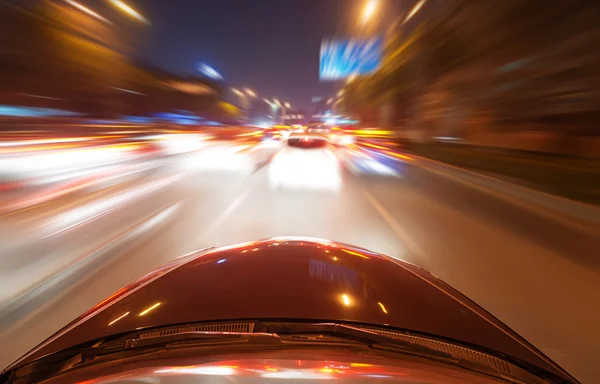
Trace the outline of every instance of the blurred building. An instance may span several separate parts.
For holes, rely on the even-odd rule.
[[[449,136],[466,137],[483,130],[498,132],[526,130],[545,130],[571,135],[600,134],[596,122],[600,116],[600,51],[596,48],[600,43],[600,3],[590,0],[550,2],[538,0],[507,0],[499,2],[476,2],[464,0],[427,1],[417,16],[405,23],[389,26],[384,63],[379,71],[371,76],[360,78],[348,85],[340,109],[349,112],[358,112],[364,121],[420,132],[425,137]]]
[[[0,3],[0,105],[53,108],[93,117],[144,116],[177,110],[184,110],[197,115],[217,118],[228,113],[222,106],[222,89],[217,83],[207,78],[192,77],[185,78],[137,64],[128,57],[131,42],[120,27],[101,15],[87,12],[79,7],[80,3],[50,0],[30,0],[26,1],[8,1]]]

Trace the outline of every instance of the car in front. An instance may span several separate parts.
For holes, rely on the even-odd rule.
[[[575,379],[512,330],[460,293],[423,269],[398,259],[353,246],[320,239],[286,237],[252,242],[216,249],[203,250],[178,258],[138,279],[92,308],[30,352],[0,374],[0,383],[165,383],[252,383],[307,379],[315,381],[417,383],[577,383]]]
[[[331,146],[327,137],[319,134],[301,133],[292,133],[285,139],[285,147],[278,152],[270,162],[268,172],[271,189],[305,189],[337,191],[340,187],[342,182],[340,162],[331,150]]]
[[[313,120],[313,121],[308,122],[306,131],[309,133],[312,133],[327,134],[331,133],[331,128],[325,123],[321,121]]]

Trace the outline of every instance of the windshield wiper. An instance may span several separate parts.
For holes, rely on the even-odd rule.
[[[276,334],[280,336],[293,336],[315,334],[326,334],[340,338],[360,343],[374,349],[383,350],[387,350],[395,352],[405,352],[425,356],[439,358],[454,362],[458,361],[450,354],[424,346],[382,335],[359,328],[337,323],[295,324],[284,323],[280,324],[269,324],[266,329],[266,332]]]
[[[503,370],[475,358],[471,355],[449,353],[447,349],[438,349],[411,340],[380,333],[376,330],[337,323],[301,323],[249,321],[253,326],[242,332],[213,332],[194,329],[188,326],[159,328],[149,331],[137,331],[90,343],[83,347],[74,347],[31,363],[37,372],[36,376],[43,377],[54,374],[95,361],[99,357],[112,355],[117,356],[131,353],[137,355],[151,354],[160,351],[204,347],[218,347],[285,348],[304,346],[316,347],[364,348],[375,353],[392,353],[428,359],[516,382],[525,382],[538,383],[542,377],[552,383],[561,382],[549,373],[531,370],[508,359],[501,359],[508,368]],[[28,376],[32,369],[26,369],[16,374]],[[423,337],[410,336],[424,341]]]
[[[125,350],[163,346],[169,348],[203,345],[218,345],[241,342],[264,345],[268,344],[275,345],[279,344],[283,345],[293,343],[313,343],[323,345],[358,345],[381,351],[400,352],[434,358],[456,363],[460,360],[448,353],[411,342],[382,335],[363,329],[337,323],[266,323],[256,322],[252,332],[219,332],[191,331],[179,332],[174,334],[146,337],[142,334],[136,337],[125,340],[124,346]],[[304,337],[309,335],[329,336],[324,338]],[[99,353],[98,349],[94,353]]]
[[[292,341],[298,341],[295,337],[306,335],[329,335],[354,341],[366,346],[377,352],[401,353],[435,360],[443,363],[452,364],[470,370],[519,383],[564,383],[564,381],[546,371],[528,364],[521,364],[513,359],[505,359],[489,355],[488,359],[481,360],[473,357],[479,355],[488,355],[485,353],[464,348],[474,354],[470,355],[456,355],[423,345],[390,336],[381,335],[372,330],[336,323],[277,323],[266,326],[266,332],[276,334],[282,337],[289,336]],[[489,362],[490,358],[502,363],[494,364]],[[308,343],[313,339],[307,339]]]
[[[159,345],[177,347],[183,347],[187,345],[217,345],[245,342],[243,343],[254,343],[265,344],[278,343],[278,336],[264,333],[213,332],[197,331],[190,331],[188,332],[182,332],[172,335],[149,338],[139,338],[126,340],[125,345],[125,349],[152,347]]]

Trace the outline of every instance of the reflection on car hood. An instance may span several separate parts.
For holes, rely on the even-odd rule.
[[[422,269],[402,261],[361,249],[324,240],[291,238],[278,238],[208,251],[180,259],[124,289],[72,323],[27,357],[25,362],[89,340],[143,328],[185,323],[242,319],[277,319],[342,321],[398,328],[456,340],[506,354],[539,366],[559,375],[560,371],[546,358],[516,334],[455,290]]]
[[[107,382],[129,384],[136,382],[158,384],[225,384],[235,382],[236,384],[268,382],[272,380],[292,382],[322,382],[333,379],[342,379],[344,383],[359,383],[370,382],[377,379],[386,379],[386,382],[409,382],[446,383],[469,383],[488,384],[507,383],[504,380],[490,377],[465,370],[458,370],[454,367],[415,361],[379,358],[365,358],[349,352],[329,352],[325,354],[318,349],[302,351],[280,351],[268,353],[263,352],[254,354],[249,360],[235,356],[217,356],[213,358],[195,357],[191,360],[174,359],[170,362],[163,359],[146,364],[139,362],[124,372],[121,364],[109,365],[105,364],[101,370],[94,368],[76,370],[46,381],[47,384],[74,382],[91,384]]]

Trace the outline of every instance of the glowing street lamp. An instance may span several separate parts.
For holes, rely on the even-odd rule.
[[[362,17],[362,23],[365,24],[372,18],[377,8],[377,6],[378,0],[367,0],[367,2],[363,10]]]
[[[200,63],[197,68],[200,72],[209,77],[215,80],[223,80],[223,76],[213,68],[205,63]]]
[[[287,101],[284,105],[286,106],[284,107],[290,109],[291,107],[290,103],[288,102]]]
[[[111,4],[130,16],[146,24],[150,24],[149,21],[136,11],[128,5],[122,1],[120,0],[109,0]]]
[[[255,92],[248,88],[243,89],[245,90],[246,94],[254,98],[258,97],[257,96]]]
[[[241,97],[245,97],[245,94],[239,90],[235,88],[231,88],[231,91],[237,95]]]
[[[269,100],[265,98],[263,98],[263,101],[269,105],[273,111],[276,111],[279,107],[276,103],[272,102]]]
[[[405,23],[415,15],[421,8],[424,4],[426,0],[420,0],[411,10],[403,22],[403,24]]]
[[[107,23],[112,24],[109,20],[103,17],[97,13],[88,8],[81,4],[73,0],[65,0],[65,2],[77,9],[85,13],[90,16]]]

